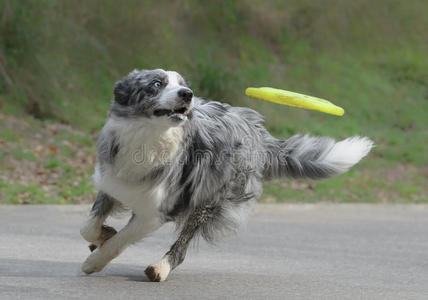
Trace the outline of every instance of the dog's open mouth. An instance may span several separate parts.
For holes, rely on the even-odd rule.
[[[158,117],[163,116],[167,116],[172,119],[180,121],[182,120],[186,120],[187,118],[188,111],[189,111],[187,107],[181,107],[173,110],[165,109],[158,109],[154,111],[154,115]]]

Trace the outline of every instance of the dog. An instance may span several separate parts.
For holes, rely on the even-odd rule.
[[[82,271],[88,274],[100,271],[129,245],[139,241],[168,222],[175,222],[179,237],[160,261],[147,267],[145,273],[152,282],[164,281],[172,270],[182,263],[191,240],[200,236],[209,242],[214,242],[226,234],[237,229],[246,218],[252,206],[262,196],[262,181],[283,178],[300,178],[321,179],[343,174],[370,152],[373,143],[369,138],[354,136],[338,142],[331,138],[295,135],[285,141],[272,137],[264,127],[264,118],[256,111],[196,97],[185,79],[177,71],[151,70],[135,70],[114,85],[114,97],[104,126],[97,141],[98,159],[93,178],[98,194],[88,218],[80,230],[81,235],[89,242],[92,252],[83,264]],[[121,208],[132,210],[132,217],[120,232],[104,224],[109,215]]]

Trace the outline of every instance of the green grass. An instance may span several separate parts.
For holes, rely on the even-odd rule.
[[[60,166],[60,164],[57,158],[56,157],[52,157],[48,159],[44,166],[44,167],[49,169],[56,168]]]
[[[428,203],[428,189],[426,185],[426,173],[414,168],[405,168],[383,169],[368,165],[372,162],[371,161],[364,163],[353,170],[339,177],[321,181],[296,181],[289,180],[269,182],[265,184],[263,199],[268,202],[316,202],[321,201],[347,203],[365,202],[370,203]]]
[[[73,203],[64,199],[67,198],[57,197],[52,197],[46,194],[46,193],[40,186],[34,185],[25,185],[5,183],[0,181],[0,185],[2,200],[0,203],[7,204],[68,204]]]
[[[21,160],[25,159],[26,160],[35,162],[36,160],[36,158],[33,153],[32,153],[27,150],[23,150],[18,148],[19,149],[14,149],[12,152],[12,154],[16,159]]]
[[[0,203],[13,204],[30,204],[53,203],[57,204],[68,203],[85,203],[93,200],[95,192],[92,182],[91,177],[95,160],[95,139],[88,134],[57,123],[52,121],[41,121],[27,116],[18,118],[0,114],[0,122],[5,126],[0,129],[0,136],[10,136],[9,132],[13,130],[14,136],[19,136],[19,139],[4,139],[0,153]]]
[[[94,164],[95,139],[87,134],[59,124],[29,118],[13,119],[13,124],[10,116],[4,116],[0,119],[5,125],[5,132],[11,127],[20,139],[6,142],[0,153],[0,203],[19,204],[62,203],[85,203],[94,199],[95,193],[91,178]],[[426,167],[419,167],[415,164],[401,163],[394,163],[388,159],[381,156],[382,150],[376,149],[373,155],[349,172],[339,177],[322,181],[284,180],[265,183],[262,201],[279,203],[286,202],[302,202],[309,203],[323,201],[346,203],[350,202],[354,203],[358,202],[375,203],[381,202],[390,203],[428,203],[428,192]]]
[[[313,183],[310,188],[293,188],[289,182],[267,183],[265,196],[276,201],[320,201],[362,202],[397,201],[425,202],[427,193],[424,181],[428,157],[425,150],[428,137],[428,68],[426,35],[428,2],[415,0],[379,1],[361,0],[349,1],[327,0],[321,2],[308,0],[267,1],[255,0],[227,1],[222,4],[192,0],[162,2],[129,0],[122,3],[100,0],[75,2],[44,0],[13,1],[4,0],[0,4],[0,109],[4,114],[17,116],[31,125],[25,130],[8,125],[0,119],[0,142],[4,141],[9,147],[0,150],[0,160],[3,164],[12,158],[30,163],[40,163],[44,171],[61,172],[59,180],[65,191],[57,196],[76,200],[89,195],[91,188],[81,183],[82,172],[71,161],[78,161],[80,156],[94,154],[94,134],[101,128],[111,99],[113,83],[135,68],[161,68],[177,70],[192,82],[192,89],[200,96],[256,109],[266,116],[266,126],[276,137],[285,138],[298,132],[332,136],[338,139],[357,134],[371,137],[377,143],[369,161],[349,174],[339,178]],[[346,113],[342,118],[311,111],[281,106],[247,98],[243,93],[247,86],[271,86],[304,93],[328,99],[345,109]],[[40,158],[26,141],[41,128],[60,122],[79,130],[61,130],[52,136],[51,144],[58,150]],[[410,177],[401,182],[396,178],[386,181],[380,177],[395,171],[405,177],[408,171]],[[402,166],[410,166],[410,172]]]
[[[4,129],[0,131],[0,138],[6,140],[4,141],[12,142],[16,142],[18,140],[15,136],[14,131],[10,129]]]

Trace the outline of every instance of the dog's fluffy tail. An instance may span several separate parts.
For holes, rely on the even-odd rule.
[[[337,142],[334,139],[326,137],[311,137],[307,135],[296,135],[285,141],[274,139],[273,138],[266,141],[266,146],[268,155],[263,174],[266,180],[284,177],[320,179],[336,176],[345,172],[367,155],[373,146],[373,142],[369,138],[356,136]]]

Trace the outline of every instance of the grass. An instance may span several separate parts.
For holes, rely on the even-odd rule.
[[[83,157],[94,157],[94,137],[103,124],[112,94],[113,83],[134,68],[161,68],[178,70],[192,82],[192,88],[197,95],[238,105],[252,107],[266,116],[266,126],[277,137],[286,138],[295,133],[307,133],[332,136],[338,139],[357,134],[371,137],[377,144],[368,161],[343,177],[314,183],[285,181],[266,184],[265,201],[410,202],[427,202],[426,184],[428,160],[425,152],[428,135],[428,68],[426,35],[428,2],[415,0],[379,1],[360,0],[350,1],[325,0],[321,2],[306,0],[268,1],[254,0],[228,1],[221,5],[193,0],[161,2],[128,0],[122,3],[98,0],[73,2],[44,0],[13,1],[5,0],[0,3],[0,109],[0,140],[5,147],[0,148],[1,174],[9,176],[10,167],[25,166],[39,168],[56,184],[49,183],[49,193],[65,201],[79,202],[92,197],[94,191],[88,183],[92,165],[80,161]],[[313,95],[328,99],[345,108],[346,114],[341,118],[249,99],[243,95],[247,86],[271,86]],[[28,182],[14,177],[3,181],[16,186],[38,184],[34,177]],[[29,133],[50,137],[48,144],[32,137]],[[16,126],[10,126],[11,116],[16,116]],[[0,193],[7,194],[9,189],[2,187]]]
[[[65,197],[52,197],[48,196],[44,190],[40,186],[34,185],[23,185],[12,183],[13,184],[8,183],[0,182],[0,187],[2,196],[2,200],[0,203],[7,204],[70,204],[74,202],[67,201]]]
[[[0,203],[16,204],[65,203],[86,203],[93,200],[96,192],[93,186],[91,178],[95,161],[95,138],[87,133],[50,121],[42,121],[28,117],[24,118],[18,118],[0,114],[0,120],[4,121],[6,133],[13,127],[16,139],[8,140],[0,139],[2,150],[0,154]],[[350,202],[385,203],[428,203],[428,189],[426,181],[428,175],[426,167],[419,167],[414,164],[401,163],[394,164],[378,155],[372,155],[351,171],[339,177],[322,181],[288,180],[274,181],[265,183],[262,201],[270,203],[330,201],[344,203]],[[382,151],[376,150],[375,154]]]
[[[17,159],[18,160],[25,160],[33,162],[34,162],[38,159],[34,156],[35,155],[27,150],[18,149],[14,149],[14,150],[12,153],[13,157]]]
[[[340,177],[317,182],[297,181],[291,181],[287,180],[279,182],[270,182],[265,184],[264,199],[267,202],[307,202],[330,201],[340,203],[356,203],[360,202],[373,203],[428,203],[428,190],[426,186],[426,172],[409,166],[401,166],[400,168],[388,169],[380,169],[370,168],[367,163],[348,173]]]
[[[15,139],[0,139],[1,150],[0,155],[0,203],[19,204],[28,204],[53,203],[57,204],[68,203],[86,203],[92,201],[95,193],[92,183],[91,177],[93,166],[95,162],[95,138],[85,133],[52,121],[42,121],[28,117],[14,117],[0,114],[0,118],[4,126],[0,130],[0,137],[9,136],[1,133],[13,130]]]
[[[6,140],[4,141],[12,142],[16,142],[17,140],[17,139],[14,134],[14,131],[10,129],[4,129],[0,131],[0,138]]]

